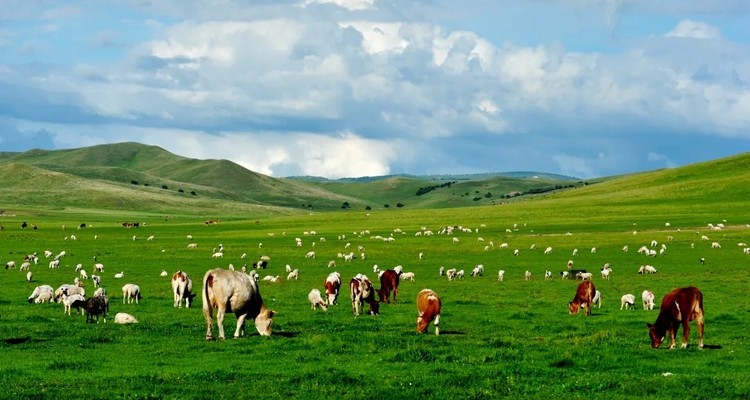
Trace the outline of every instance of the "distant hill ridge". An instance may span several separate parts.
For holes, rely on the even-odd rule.
[[[596,186],[570,176],[526,171],[474,174],[445,174],[420,176],[403,174],[330,180],[318,177],[275,178],[251,171],[229,160],[197,160],[173,154],[159,147],[130,142],[60,150],[31,150],[24,152],[0,152],[0,177],[4,190],[0,192],[0,206],[6,208],[15,204],[30,207],[73,207],[110,209],[183,211],[187,213],[206,212],[299,212],[312,210],[414,208],[441,208],[499,204],[528,196],[567,198],[571,196],[587,196],[615,201],[637,201],[640,197],[665,198],[679,194],[683,198],[700,198],[705,193],[719,194],[728,188],[743,193],[745,186],[737,183],[750,181],[750,155],[746,154],[677,168],[596,180]]]

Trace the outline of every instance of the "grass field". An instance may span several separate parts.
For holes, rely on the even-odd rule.
[[[205,226],[197,216],[90,210],[5,210],[0,233],[0,261],[20,263],[26,253],[67,251],[59,270],[48,269],[44,258],[33,268],[33,283],[27,284],[22,271],[0,271],[0,348],[2,398],[500,398],[747,398],[750,394],[750,356],[746,343],[750,309],[748,257],[736,243],[750,241],[750,218],[738,197],[728,198],[726,204],[646,201],[592,202],[573,193],[494,207],[407,211],[317,213],[260,219],[226,218],[219,225]],[[250,324],[246,338],[206,342],[200,296],[192,309],[173,309],[169,280],[158,275],[162,269],[188,271],[197,287],[207,269],[250,262],[263,254],[271,256],[270,268],[260,274],[283,275],[286,263],[300,270],[300,280],[259,284],[266,304],[276,312],[273,337],[261,338]],[[695,284],[705,293],[706,349],[698,350],[695,328],[686,350],[651,350],[645,323],[655,321],[658,311],[620,310],[620,295],[652,290],[659,300],[670,288]],[[306,297],[312,287],[321,288],[333,258],[345,283],[358,272],[374,278],[373,263],[384,269],[399,265],[416,273],[416,282],[401,282],[399,303],[381,305],[381,315],[352,317],[348,288],[342,290],[339,304],[326,312],[310,310]],[[64,316],[61,304],[27,305],[26,298],[37,284],[56,286],[73,281],[75,264],[81,263],[91,275],[94,255],[106,266],[102,281],[112,299],[110,317],[124,310],[140,320],[138,325],[86,324],[83,316]],[[603,295],[603,305],[589,317],[566,312],[577,283],[558,279],[569,258],[579,267],[596,272],[594,282]],[[440,336],[416,334],[416,294],[426,286],[436,291],[443,299]],[[423,227],[436,231],[447,225],[468,227],[479,232],[457,233],[458,243],[445,236],[418,237],[413,234]],[[139,305],[122,304],[120,289],[124,283],[139,283],[144,297]],[[347,263],[335,257],[347,243],[365,246],[366,258]],[[666,244],[666,254],[652,259],[635,252],[653,240]],[[452,282],[438,275],[439,267],[466,269],[467,278]],[[597,272],[606,261],[614,268],[611,281],[601,281]],[[649,263],[660,271],[654,276],[637,275],[638,266]],[[396,227],[406,231],[389,244],[370,236],[389,236]],[[486,276],[472,278],[467,274],[476,263],[485,265]],[[222,243],[226,250],[223,260],[211,260],[212,248]],[[119,224],[130,219],[146,225],[126,230]],[[724,231],[709,231],[705,225],[724,222]],[[22,221],[38,224],[38,231],[19,228]],[[234,315],[225,320],[226,331],[233,332]],[[507,271],[504,283],[495,279],[499,268]],[[545,269],[553,270],[554,280],[542,280]],[[189,233],[199,249],[186,249]],[[318,253],[315,261],[303,257],[310,249]],[[522,278],[526,269],[534,273],[531,282]],[[294,247],[294,238],[303,238],[303,248]],[[90,226],[81,230],[74,229],[82,222]],[[125,279],[112,278],[123,270]],[[710,249],[713,240],[723,248]],[[698,232],[712,240],[701,241]],[[484,251],[491,240],[495,248]],[[303,236],[314,229],[317,236]],[[553,254],[542,253],[550,245]]]

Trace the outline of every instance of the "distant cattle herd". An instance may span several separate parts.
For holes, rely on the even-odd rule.
[[[237,316],[234,338],[245,335],[245,320],[252,319],[260,335],[271,335],[275,311],[268,308],[261,297],[259,281],[280,282],[282,275],[267,275],[261,279],[258,271],[269,267],[270,256],[263,256],[248,269],[247,264],[237,271],[231,263],[227,269],[217,268],[206,271],[201,282],[200,293],[206,326],[206,339],[214,339],[214,312],[220,340],[225,338],[223,319],[228,311]],[[110,304],[108,296],[100,284],[105,265],[95,261],[91,280],[98,289],[87,299],[83,282],[90,278],[80,263],[75,269],[79,276],[71,283],[64,284],[55,289],[49,285],[36,286],[28,298],[29,303],[62,303],[66,314],[77,313],[86,314],[86,322],[106,322]],[[668,335],[671,349],[675,347],[675,335],[681,324],[683,330],[682,347],[686,347],[691,320],[697,322],[699,337],[699,347],[703,347],[704,318],[702,292],[694,287],[674,289],[663,297],[655,324],[648,324],[652,347],[658,348]],[[415,272],[404,272],[402,265],[381,271],[376,263],[373,269],[380,287],[376,288],[366,275],[360,273],[349,279],[349,290],[353,316],[362,314],[379,315],[381,303],[397,303],[400,280],[415,281]],[[569,260],[560,274],[560,279],[580,279],[572,300],[568,304],[569,314],[577,314],[582,309],[590,316],[595,306],[601,307],[602,296],[593,283],[594,274],[584,269],[574,269],[574,260]],[[417,296],[417,333],[426,332],[430,323],[434,324],[436,336],[439,332],[442,298],[432,289],[422,289]],[[315,287],[307,294],[311,309],[327,310],[338,304],[342,281],[340,273],[335,270],[322,279],[323,291]],[[174,308],[190,308],[196,295],[191,277],[184,271],[177,271],[171,275]],[[125,283],[122,287],[122,304],[138,304],[142,298],[140,286],[134,283]],[[396,227],[388,236],[372,235],[366,230],[354,234],[359,238],[390,242],[406,232]],[[478,233],[479,229],[471,229],[459,226],[448,226],[437,230],[437,235],[451,236],[448,243],[459,242],[453,232]],[[652,241],[639,249],[637,253],[652,257],[665,254],[666,245]],[[37,253],[26,255],[19,269],[27,272],[25,281],[32,282],[31,268],[40,262]],[[464,279],[464,269],[440,267],[437,273],[451,281]],[[47,250],[42,255],[49,260],[49,269],[58,269],[65,252],[55,254]],[[655,305],[655,294],[645,289],[641,295],[643,310],[652,310]],[[628,293],[621,296],[620,310],[635,308],[636,295]],[[117,313],[114,323],[138,323],[137,319],[129,313]],[[614,273],[609,262],[600,269],[601,280],[610,280]],[[286,264],[287,281],[297,280],[301,271]],[[652,265],[644,264],[637,269],[637,274],[654,274],[659,272]],[[484,276],[484,264],[477,264],[471,270],[471,278]],[[211,252],[213,260],[223,258],[224,246],[220,244]],[[338,253],[338,257],[349,263],[356,258],[354,252]],[[432,236],[434,232],[422,226],[414,236]],[[478,237],[485,250],[495,248],[494,242]],[[137,222],[122,222],[123,228],[137,228],[143,226]],[[496,281],[504,283],[507,271],[499,269]],[[5,263],[5,270],[16,270],[15,259]],[[306,259],[315,259],[315,252],[310,250],[303,253]],[[532,271],[523,272],[523,279],[529,281],[533,279]],[[359,260],[365,260],[365,248],[359,245]],[[301,247],[304,241],[300,238],[294,238],[293,247]],[[738,243],[745,254],[750,254],[750,250],[745,243]],[[544,280],[552,280],[552,271],[544,270]],[[112,275],[116,279],[125,278],[125,270]],[[334,259],[324,263],[331,269],[337,265]],[[547,245],[542,254],[552,254],[554,249]],[[302,236],[315,236],[316,231],[306,231]],[[217,224],[219,220],[206,220],[205,225]],[[197,249],[197,243],[189,242],[188,249]],[[501,243],[497,248],[509,249],[508,243]],[[711,249],[721,249],[717,242],[712,242]],[[421,261],[426,255],[419,251],[417,258]],[[91,226],[83,223],[78,226],[78,230]],[[521,250],[515,249],[512,254],[519,257]],[[339,235],[338,240],[346,241],[346,235]],[[170,276],[166,270],[162,270],[161,276]],[[72,234],[64,239],[77,240]],[[578,249],[573,249],[573,256],[579,255]],[[346,242],[344,249],[350,248],[350,242]],[[533,251],[538,247],[533,244],[529,250]],[[622,251],[627,252],[629,246],[623,246]],[[187,235],[188,241],[193,241],[192,235]],[[321,237],[318,243],[324,243],[326,239]],[[709,240],[704,234],[700,240]],[[596,253],[596,246],[589,252]],[[24,221],[22,229],[29,225]]]

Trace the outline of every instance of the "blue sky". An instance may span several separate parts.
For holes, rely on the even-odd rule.
[[[591,178],[684,165],[746,152],[750,149],[750,2],[743,0],[437,0],[395,1],[365,0],[176,0],[56,1],[0,0],[0,151],[73,148],[126,141],[157,145],[182,156],[203,159],[229,159],[257,172],[275,176],[314,175],[332,178],[402,173],[425,174],[531,170]]]

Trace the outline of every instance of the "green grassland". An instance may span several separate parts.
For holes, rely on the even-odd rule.
[[[71,207],[52,177],[48,206],[24,206],[23,198],[1,202],[0,265],[12,259],[19,265],[26,253],[66,252],[59,270],[47,269],[47,259],[32,267],[33,283],[25,283],[25,272],[0,270],[0,353],[2,398],[500,398],[747,398],[750,394],[750,351],[747,346],[750,300],[746,297],[750,257],[736,244],[750,242],[746,156],[637,175],[494,206],[452,208],[317,212],[248,210],[216,201],[214,210],[164,205],[126,209]],[[200,296],[192,309],[173,309],[170,283],[159,271],[188,271],[197,289],[207,269],[250,263],[262,255],[271,256],[270,266],[260,274],[283,275],[285,264],[300,269],[299,281],[259,282],[265,303],[277,312],[272,337],[260,337],[249,324],[247,337],[206,342]],[[694,323],[689,347],[683,350],[651,349],[645,323],[655,321],[658,311],[620,310],[619,297],[653,290],[658,300],[670,289],[694,284],[704,292],[707,348],[699,351]],[[352,316],[348,288],[343,288],[338,304],[326,312],[310,310],[306,293],[321,286],[334,259],[345,283],[358,272],[374,278],[373,264],[383,269],[399,265],[416,274],[415,282],[401,282],[399,302],[381,305],[381,316]],[[27,304],[26,299],[36,285],[72,283],[78,262],[91,274],[94,256],[106,266],[101,280],[111,297],[111,313],[128,312],[140,320],[137,325],[86,324],[84,317],[63,315],[62,304]],[[595,273],[594,282],[603,295],[603,305],[590,316],[568,314],[567,305],[575,291],[576,281],[558,279],[568,260]],[[427,286],[442,296],[441,336],[416,334],[416,294]],[[124,283],[139,283],[144,297],[138,305],[122,303],[120,289]],[[424,227],[436,232],[443,226],[466,226],[472,233],[457,232],[458,244],[446,235],[414,236]],[[654,240],[667,246],[665,255],[649,258],[635,251]],[[439,267],[466,269],[467,278],[451,282],[437,274]],[[336,257],[349,242],[359,258],[348,264]],[[597,272],[606,261],[614,267],[611,281],[602,280]],[[660,272],[649,277],[636,274],[642,264],[653,264]],[[468,277],[471,268],[480,263],[485,266],[485,276]],[[221,243],[225,249],[224,259],[211,259],[213,248]],[[121,228],[122,221],[141,221],[138,229]],[[204,226],[204,218],[222,219],[218,225]],[[229,315],[224,325],[232,333],[235,317]],[[707,229],[708,223],[726,225],[720,232]],[[37,226],[37,231],[19,228],[24,221]],[[497,282],[497,270],[506,270],[505,282]],[[553,280],[543,280],[544,270],[554,271]],[[189,234],[199,248],[187,249]],[[393,243],[372,238],[394,235]],[[534,275],[530,282],[522,277],[527,269]],[[365,246],[364,261],[355,247]],[[312,249],[317,259],[303,258]],[[126,273],[123,279],[112,278],[119,271]]]

